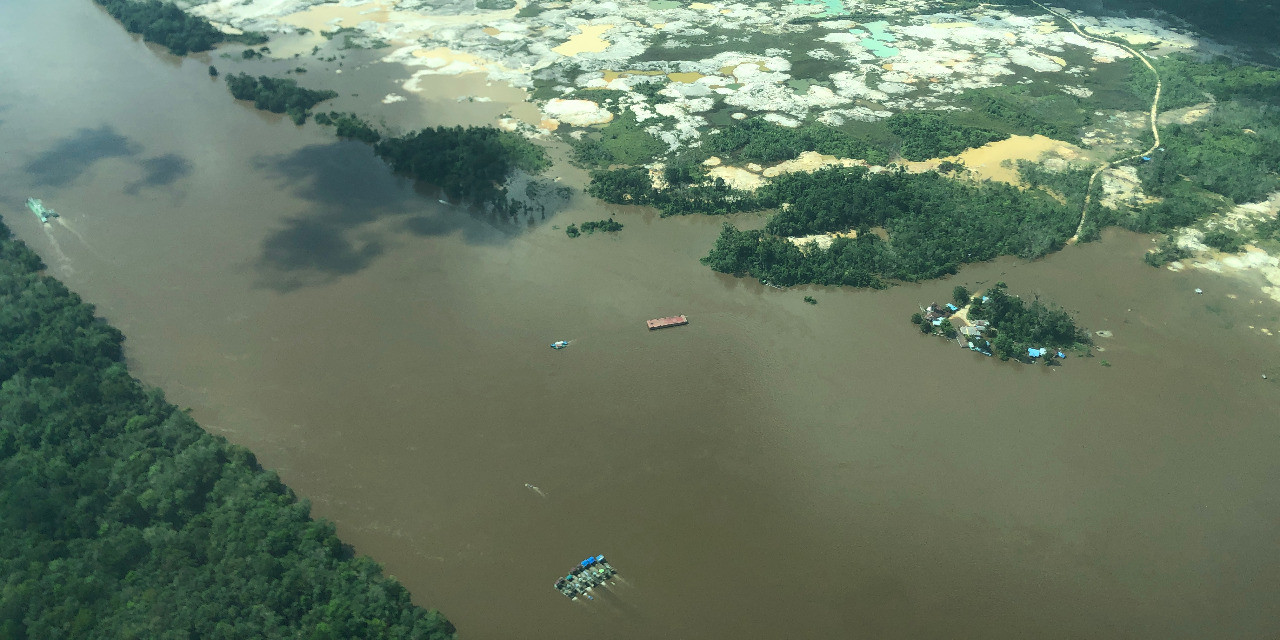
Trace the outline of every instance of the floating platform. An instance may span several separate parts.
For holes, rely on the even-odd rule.
[[[605,560],[603,554],[585,559],[567,575],[558,579],[555,583],[555,588],[568,598],[574,599],[593,588],[602,584],[611,577],[617,574],[616,570]],[[589,599],[593,599],[590,595],[586,595]]]
[[[652,330],[680,326],[688,324],[688,320],[686,316],[682,315],[653,319],[646,321],[647,329]]]

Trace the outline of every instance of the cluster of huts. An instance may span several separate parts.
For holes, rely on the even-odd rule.
[[[961,346],[988,356],[993,355],[989,341],[984,336],[990,327],[988,320],[978,320],[968,321],[955,315],[961,309],[955,305],[950,303],[943,305],[934,303],[925,308],[924,321],[939,329],[943,321],[947,319],[958,332],[956,339]]]
[[[940,331],[943,321],[948,320],[957,332],[956,341],[960,346],[988,356],[993,356],[991,344],[986,335],[991,328],[988,320],[970,320],[956,315],[961,309],[952,303],[940,304],[935,302],[926,307],[923,314],[924,322]],[[1035,361],[1042,359],[1046,362],[1067,357],[1062,351],[1041,347],[1027,349],[1026,358]],[[1014,354],[1005,354],[1016,357]],[[987,298],[983,296],[984,303]]]

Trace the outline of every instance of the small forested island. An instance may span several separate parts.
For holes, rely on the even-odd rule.
[[[944,304],[934,303],[911,315],[910,320],[920,328],[921,333],[935,335],[958,342],[962,346],[981,353],[998,356],[1002,360],[1014,359],[1026,363],[1038,361],[1053,365],[1070,352],[1090,356],[1092,341],[1089,332],[1078,327],[1069,313],[1055,305],[1042,303],[1037,297],[1029,305],[1019,297],[1009,294],[1005,282],[998,282],[984,292],[974,295],[961,285],[954,288],[952,302]]]
[[[454,627],[438,613],[413,605],[408,592],[369,558],[354,556],[328,522],[311,520],[308,501],[301,501],[248,451],[202,430],[188,415],[130,376],[123,358],[123,336],[57,280],[42,274],[41,259],[0,225],[0,370],[0,639],[17,640],[60,638],[145,639],[157,638],[386,639],[447,640],[455,637]]]
[[[516,170],[532,174],[540,172],[550,165],[544,149],[518,134],[491,127],[437,127],[424,129],[398,137],[384,137],[374,145],[375,152],[390,164],[394,171],[438,186],[450,197],[467,199],[477,203],[506,207],[511,203],[503,183]]]
[[[584,222],[579,225],[571,224],[566,228],[566,234],[571,238],[575,238],[582,234],[590,235],[596,231],[609,232],[616,232],[622,229],[623,225],[610,218],[606,220]]]
[[[376,154],[387,162],[395,172],[439,187],[445,195],[505,210],[518,206],[508,195],[504,183],[516,170],[536,175],[551,164],[543,148],[519,134],[490,127],[433,127],[397,136],[386,135],[356,114],[330,111],[316,114],[315,121],[324,126],[334,126],[337,137],[358,140],[372,145]],[[236,99],[253,100],[257,108],[279,113],[288,113],[296,123],[303,124],[315,104],[336,96],[337,92],[309,90],[298,86],[295,80],[260,76],[256,78],[240,72],[226,77],[227,85]],[[537,193],[542,187],[541,183],[530,182],[525,193]]]
[[[275,113],[284,113],[289,115],[297,125],[303,124],[310,113],[310,109],[319,103],[338,96],[337,92],[330,90],[311,90],[298,86],[296,81],[289,79],[281,79],[264,76],[253,77],[246,73],[230,74],[225,79],[227,86],[234,97],[239,100],[253,101],[257,108]]]

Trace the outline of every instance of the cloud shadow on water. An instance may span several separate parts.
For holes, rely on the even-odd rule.
[[[160,156],[142,159],[138,163],[144,173],[143,177],[126,185],[124,191],[127,195],[136,195],[142,188],[153,188],[167,186],[192,173],[192,164],[187,158],[171,153]]]
[[[255,167],[309,204],[305,213],[285,220],[282,228],[270,234],[262,243],[262,253],[256,264],[260,286],[284,292],[329,282],[364,269],[387,249],[397,231],[419,236],[441,236],[459,233],[464,241],[476,244],[494,244],[508,241],[513,235],[483,222],[483,214],[474,214],[464,206],[439,204],[431,186],[413,185],[408,179],[393,175],[387,165],[364,144],[341,140],[331,144],[307,146],[282,156],[263,156],[254,161]],[[397,222],[391,225],[375,224],[389,220]]]
[[[133,156],[140,152],[140,147],[108,125],[104,125],[96,129],[82,128],[71,136],[62,140],[26,164],[24,168],[33,178],[37,186],[61,187],[69,184],[92,168],[98,161],[110,158]]]

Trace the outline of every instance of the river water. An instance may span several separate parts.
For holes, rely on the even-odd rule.
[[[778,291],[699,266],[722,221],[701,217],[660,220],[649,210],[606,207],[580,196],[546,221],[513,224],[444,204],[389,173],[367,148],[233,102],[204,59],[176,59],[134,40],[88,0],[0,2],[0,194],[5,222],[68,284],[128,335],[127,354],[135,373],[193,412],[205,427],[253,450],[362,553],[370,554],[411,589],[417,602],[443,610],[467,638],[1274,637],[1280,629],[1280,412],[1276,342],[1256,328],[1280,329],[1280,311],[1244,280],[1147,268],[1138,260],[1151,239],[1118,232],[1030,264],[1010,259],[972,266],[953,279],[876,292],[815,288]],[[1066,305],[1087,327],[1112,331],[1098,356],[1051,368],[1002,363],[920,336],[905,319],[918,305],[997,280]],[[550,587],[557,575],[596,552],[609,555],[622,579],[592,602],[568,602]],[[501,104],[459,110],[442,100],[393,105],[424,123],[493,119]],[[344,93],[387,91],[399,71],[371,68],[342,78]],[[611,216],[627,225],[619,235],[567,239],[559,226]],[[21,205],[27,194],[42,197],[64,217],[43,228]],[[688,327],[649,333],[644,319],[688,313]],[[213,57],[226,70],[272,66]],[[443,91],[471,92],[463,78]]]

